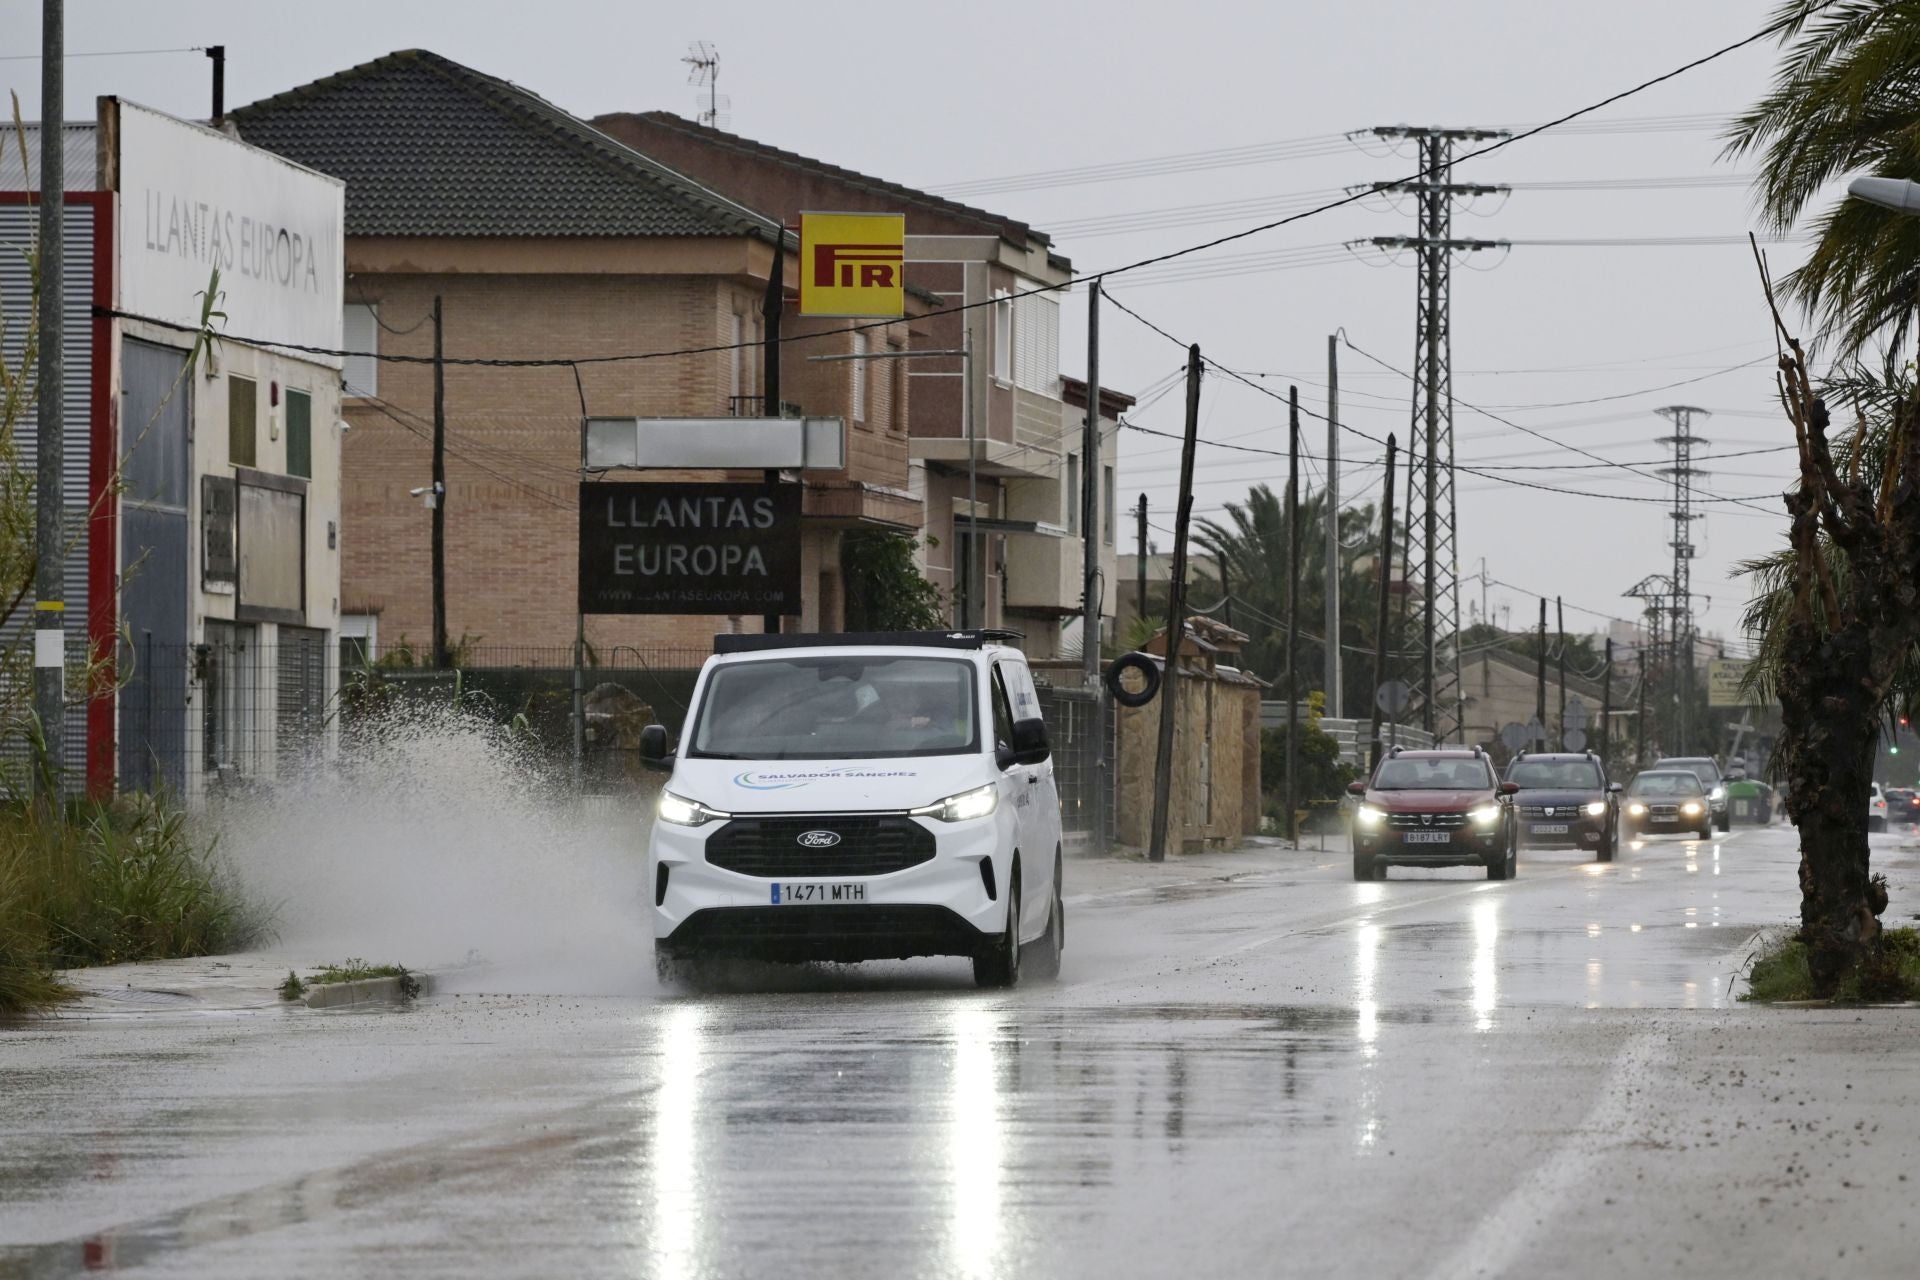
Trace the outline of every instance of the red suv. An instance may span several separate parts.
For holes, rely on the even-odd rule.
[[[1353,782],[1348,790],[1361,798],[1352,816],[1351,831],[1355,880],[1384,878],[1386,866],[1486,866],[1489,880],[1507,880],[1517,873],[1517,839],[1510,797],[1518,787],[1498,782],[1490,759],[1480,747],[1445,750],[1410,750],[1396,747],[1381,763],[1369,783]]]

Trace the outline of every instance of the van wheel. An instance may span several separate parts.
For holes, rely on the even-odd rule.
[[[1048,925],[1046,931],[1026,965],[1036,979],[1050,981],[1057,979],[1065,943],[1065,929],[1066,923],[1061,884],[1061,862],[1056,854],[1056,872],[1052,891]]]
[[[1007,890],[1007,922],[1003,933],[976,953],[973,959],[974,976],[977,985],[984,988],[1010,988],[1016,986],[1020,977],[1021,953],[1019,934],[1019,921],[1021,898],[1019,872],[1016,864]]]

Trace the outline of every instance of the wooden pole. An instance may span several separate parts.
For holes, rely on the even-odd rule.
[[[1300,528],[1298,482],[1299,460],[1299,412],[1297,387],[1289,387],[1289,465],[1286,509],[1288,536],[1288,578],[1286,602],[1286,652],[1287,728],[1284,825],[1287,837],[1297,845],[1296,814],[1296,773],[1298,753],[1297,604],[1300,569]]]
[[[1374,695],[1371,700],[1371,726],[1369,776],[1378,767],[1382,753],[1380,692],[1387,678],[1388,638],[1392,560],[1396,439],[1389,433],[1387,444],[1381,519],[1379,592],[1374,664]]]
[[[1194,459],[1198,431],[1201,373],[1200,349],[1197,344],[1190,346],[1186,377],[1186,415],[1165,634],[1166,646],[1155,771],[1153,812],[1148,860],[1162,862],[1166,855],[1171,798],[1171,778],[1174,756],[1179,659],[1186,629],[1185,588],[1188,534],[1191,515]]]

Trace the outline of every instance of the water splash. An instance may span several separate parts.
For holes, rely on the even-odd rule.
[[[580,801],[546,752],[473,710],[442,704],[392,707],[307,780],[224,802],[212,815],[226,859],[250,896],[273,905],[274,950],[317,965],[355,955],[376,963],[397,963],[441,974],[440,989],[521,993],[628,994],[653,990],[650,930],[644,905],[645,805],[639,793]]]

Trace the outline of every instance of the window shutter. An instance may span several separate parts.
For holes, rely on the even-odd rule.
[[[379,352],[377,309],[374,305],[349,303],[343,307],[343,346],[346,351],[369,354],[345,357],[342,375],[349,396],[374,396],[378,394],[378,360],[373,357]]]
[[[304,391],[290,390],[286,394],[287,446],[287,469],[289,474],[311,479],[312,475],[311,432],[311,396]]]

